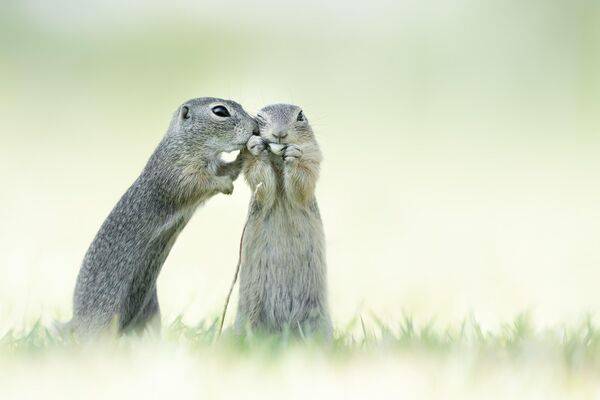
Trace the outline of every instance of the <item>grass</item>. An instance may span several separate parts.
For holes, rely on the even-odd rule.
[[[299,339],[285,333],[278,336],[259,336],[249,335],[241,339],[227,333],[218,339],[218,318],[202,321],[196,325],[186,325],[179,316],[168,326],[163,328],[160,338],[147,335],[130,335],[111,339],[112,343],[125,349],[140,341],[156,341],[199,351],[210,349],[241,357],[263,354],[267,354],[275,359],[290,350],[304,349],[318,352],[334,359],[342,359],[354,356],[383,353],[401,356],[408,353],[427,354],[438,358],[458,353],[468,353],[477,358],[492,358],[511,361],[533,360],[542,361],[551,357],[570,370],[587,367],[600,368],[600,329],[589,316],[579,326],[536,329],[527,314],[522,314],[496,332],[483,330],[473,318],[467,319],[457,326],[439,327],[433,322],[417,326],[410,316],[395,324],[387,323],[372,315],[368,324],[362,317],[357,316],[345,326],[335,331],[332,343],[322,343],[304,338]],[[10,330],[0,340],[0,356],[11,355],[37,354],[58,349],[76,349],[82,346],[77,340],[55,334],[53,330],[38,321],[30,329],[23,331]]]
[[[8,332],[0,339],[0,398],[83,398],[94,392],[95,398],[168,397],[176,391],[179,398],[246,398],[248,392],[256,398],[364,398],[370,396],[377,398],[592,398],[600,392],[600,328],[588,317],[576,326],[537,329],[528,315],[524,313],[495,331],[485,330],[471,317],[453,326],[441,326],[433,321],[420,325],[408,316],[395,323],[384,322],[375,316],[356,317],[347,324],[336,329],[333,342],[325,343],[285,335],[236,337],[226,333],[217,339],[218,318],[207,319],[195,325],[186,325],[180,317],[164,328],[161,335],[130,335],[87,343],[53,334],[52,329],[39,322],[26,330]]]

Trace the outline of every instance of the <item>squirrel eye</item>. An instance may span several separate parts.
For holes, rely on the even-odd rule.
[[[220,117],[229,117],[231,116],[229,112],[225,107],[221,106],[216,106],[212,108],[212,112],[216,115]]]
[[[304,115],[302,111],[300,111],[297,117],[296,121],[304,121]]]

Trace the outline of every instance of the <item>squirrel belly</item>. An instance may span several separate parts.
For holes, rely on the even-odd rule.
[[[248,142],[243,169],[245,177],[253,192],[243,239],[240,273],[239,300],[235,328],[239,334],[248,329],[268,333],[294,332],[303,335],[319,336],[327,339],[331,337],[332,329],[328,308],[325,240],[319,210],[314,192],[319,173],[321,153],[311,129],[298,106],[280,104],[264,107],[258,114],[260,137],[253,136]]]

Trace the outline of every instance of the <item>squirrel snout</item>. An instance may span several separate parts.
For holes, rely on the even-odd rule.
[[[260,136],[260,132],[259,125],[256,121],[257,120],[252,120],[252,135]]]
[[[276,138],[280,139],[284,138],[288,136],[288,133],[285,131],[278,131],[274,132],[273,131],[273,136]]]

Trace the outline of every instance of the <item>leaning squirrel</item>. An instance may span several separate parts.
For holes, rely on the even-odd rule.
[[[67,327],[77,334],[96,334],[114,325],[118,332],[143,329],[151,322],[160,328],[160,314],[156,288],[157,277],[179,233],[185,226],[198,206],[217,193],[232,194],[234,182],[243,166],[240,155],[233,163],[223,163],[219,157],[220,153],[243,149],[257,127],[256,121],[236,102],[214,98],[197,98],[186,102],[174,113],[168,131],[150,158],[141,174],[123,196],[104,222],[84,257],[75,288],[73,318]]]
[[[286,331],[302,335],[312,335],[330,338],[332,329],[328,308],[326,274],[326,260],[323,228],[315,195],[315,188],[322,156],[311,127],[301,109],[295,105],[277,104],[264,107],[257,114],[260,136],[252,136],[244,153],[243,173],[253,193],[250,203],[241,252],[239,298],[235,329],[239,335],[247,329],[270,334]]]

